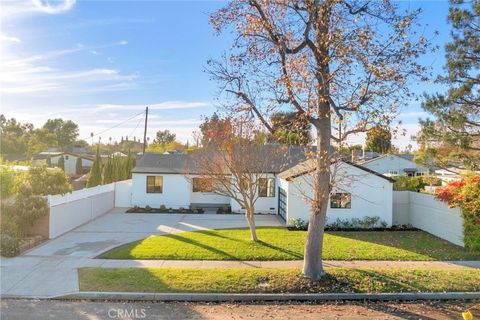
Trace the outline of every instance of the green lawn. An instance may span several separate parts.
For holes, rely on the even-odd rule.
[[[117,291],[142,292],[200,292],[233,293],[267,292],[278,293],[300,292],[304,293],[325,292],[429,292],[460,291],[480,291],[480,269],[442,269],[438,270],[420,269],[361,269],[327,268],[328,275],[322,281],[314,282],[302,277],[300,270],[295,268],[275,269],[248,268],[242,269],[186,269],[112,268],[84,268],[79,270],[80,291],[96,291],[113,292]]]
[[[249,229],[230,229],[187,232],[162,236],[151,237],[116,248],[103,254],[100,258],[117,259],[159,259],[182,260],[293,260],[302,259],[306,235],[306,231],[293,231],[280,227],[259,227],[257,233],[261,242],[257,243],[250,242]],[[394,231],[372,232],[327,232],[325,238],[323,258],[327,260],[480,260],[480,252],[476,252],[456,246],[422,231]]]

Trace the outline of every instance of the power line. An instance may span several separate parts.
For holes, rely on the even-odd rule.
[[[140,118],[138,122],[137,123],[136,127],[134,128],[130,134],[130,135],[127,136],[128,139],[128,137],[132,137],[132,136],[135,132],[136,131],[140,124],[143,119],[144,118]]]
[[[120,126],[125,123],[145,113],[145,111],[143,111],[125,120],[110,127],[102,131],[92,135],[91,135],[83,140],[86,140],[98,136],[110,130]],[[141,118],[140,120],[142,120]],[[138,128],[138,125],[137,126]]]

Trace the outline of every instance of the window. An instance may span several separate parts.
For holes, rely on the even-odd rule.
[[[65,157],[65,160],[69,160],[69,156],[67,154]]]
[[[213,189],[212,180],[207,178],[193,178],[192,184],[193,190],[193,192],[213,192]]]
[[[397,176],[398,175],[398,171],[394,170],[389,170],[389,174],[393,176]]]
[[[147,176],[147,193],[162,193],[163,191],[163,177],[161,176]]]
[[[331,195],[330,202],[330,207],[333,208],[351,208],[351,194],[349,193],[334,193]]]
[[[422,172],[416,172],[416,176],[422,176],[426,174]]]
[[[259,181],[259,197],[275,197],[275,179],[271,178],[260,178]]]

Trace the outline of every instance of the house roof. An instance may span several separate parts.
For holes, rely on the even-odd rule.
[[[308,152],[314,151],[315,148],[299,146],[289,146],[273,144],[259,146],[255,151],[259,153],[257,158],[262,159],[267,159],[260,164],[258,163],[251,164],[255,167],[259,167],[259,172],[277,173],[279,177],[285,179],[302,175],[308,172],[311,172],[313,167],[308,159]],[[137,163],[136,167],[131,171],[134,173],[152,173],[175,174],[199,174],[200,170],[196,164],[196,153],[186,154],[168,154],[146,153]],[[387,180],[393,183],[393,179],[382,175],[374,171],[349,161],[343,160],[343,162]]]
[[[47,151],[45,152],[41,152],[33,156],[35,157],[32,157],[36,160],[45,159],[52,156],[70,155],[72,156],[82,158],[88,160],[94,161],[94,158],[88,155],[81,154],[70,152],[63,152],[51,151]]]
[[[408,161],[413,162],[414,155],[410,154],[384,154],[384,155],[364,161],[360,164],[365,164],[377,161],[384,158],[392,156],[400,158]]]
[[[278,174],[278,177],[285,180],[289,180],[306,174],[315,171],[315,166],[314,168],[313,160],[309,159],[311,160],[304,161],[289,169],[282,172]],[[351,162],[347,160],[341,160],[341,162],[345,163],[352,166],[381,178],[393,183],[395,181],[391,178],[383,175],[370,169],[355,163]]]
[[[309,147],[297,146],[290,146],[275,144],[268,144],[260,146],[254,146],[251,152],[255,152],[256,158],[261,160],[251,164],[251,170],[259,169],[259,172],[278,173],[294,166],[300,162],[306,160]],[[194,174],[200,173],[200,168],[198,168],[197,160],[201,151],[188,154],[166,154],[146,153],[138,162],[132,173],[160,173],[183,174],[187,173]],[[214,156],[212,154],[206,156]]]

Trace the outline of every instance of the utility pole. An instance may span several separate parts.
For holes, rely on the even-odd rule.
[[[145,122],[144,131],[143,148],[143,154],[145,154],[146,146],[146,136],[147,130],[148,114],[148,107],[147,105],[145,112]]]

